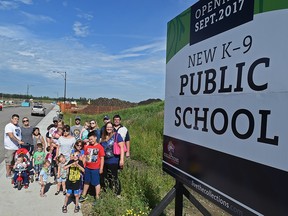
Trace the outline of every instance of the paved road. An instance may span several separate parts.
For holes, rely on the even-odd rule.
[[[28,117],[30,121],[30,125],[32,126],[36,126],[43,118],[42,116],[31,116],[31,107],[4,107],[2,111],[0,111],[0,164],[4,159],[4,143],[3,145],[4,139],[4,129],[6,124],[10,122],[11,116],[15,113],[19,115],[20,117],[20,119],[19,124],[22,125],[22,121],[21,121],[23,117]],[[47,108],[46,113],[49,113],[50,111],[53,107],[53,105],[49,104],[45,104],[43,105]],[[46,131],[42,131],[40,132],[44,135]]]

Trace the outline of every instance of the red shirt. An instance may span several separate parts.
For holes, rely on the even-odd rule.
[[[84,153],[86,161],[86,167],[90,169],[100,169],[101,157],[104,157],[105,155],[104,148],[99,144],[95,144],[97,145],[86,145],[84,148],[85,153]]]

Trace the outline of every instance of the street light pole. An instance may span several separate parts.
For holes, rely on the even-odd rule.
[[[35,85],[31,85],[27,84],[27,99],[30,99],[28,98],[29,96],[29,91],[30,87],[34,86]]]
[[[57,73],[62,75],[64,79],[64,105],[66,101],[66,87],[67,75],[66,71],[62,72],[58,71],[53,71],[53,73]]]
[[[64,73],[64,105],[66,101],[66,70]]]

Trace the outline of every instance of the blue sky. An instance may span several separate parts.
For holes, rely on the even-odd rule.
[[[137,102],[151,98],[165,99],[165,66],[167,23],[169,21],[196,2],[196,0],[0,0],[0,92],[4,93],[21,94],[31,94],[35,96],[63,97],[64,89],[64,79],[62,75],[52,71],[67,72],[67,98],[78,98],[83,97],[92,99],[101,97],[116,98],[133,102]]]

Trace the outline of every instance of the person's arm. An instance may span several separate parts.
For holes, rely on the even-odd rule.
[[[123,142],[119,142],[118,144],[120,147],[120,159],[119,164],[120,168],[123,168],[124,164],[124,156],[125,152],[124,151],[124,147],[125,143],[122,141]]]
[[[65,170],[69,169],[73,164],[74,163],[70,160],[64,167]]]
[[[126,157],[130,157],[130,135],[128,129],[125,137],[125,141],[124,139],[126,147],[127,148]]]
[[[104,157],[103,155],[100,159],[100,168],[99,173],[102,174],[103,173],[104,163]]]
[[[33,154],[32,159],[32,165],[34,168],[35,164],[35,159]]]
[[[60,148],[60,144],[56,146],[56,157],[55,155],[56,159],[59,155]]]
[[[41,138],[40,139],[43,146],[43,148],[46,152],[46,143],[42,135],[40,135]]]
[[[116,134],[115,140],[116,139],[118,144],[120,148],[120,159],[119,164],[120,168],[123,168],[124,164],[124,158],[125,154],[124,149],[125,142],[123,140],[122,136],[120,134]]]
[[[84,166],[85,168],[86,160],[86,148],[84,146],[84,150],[83,148],[84,152],[82,160]]]
[[[16,169],[16,166],[19,164],[16,162],[13,167],[13,169]]]
[[[126,141],[125,144],[127,149],[126,156],[126,157],[130,157],[130,141]]]
[[[80,162],[79,164],[79,161],[78,161],[76,162],[75,163],[75,164],[83,174],[84,170],[83,163]]]
[[[13,132],[8,132],[7,135],[8,135],[10,139],[15,141],[20,145],[24,144],[24,142],[23,141],[18,139],[18,138],[14,136]]]
[[[57,174],[57,178],[60,178],[60,172],[61,168],[60,170],[60,165],[58,165]]]

